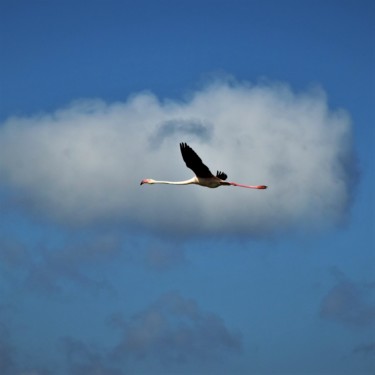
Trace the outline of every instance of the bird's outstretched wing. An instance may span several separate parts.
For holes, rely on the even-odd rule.
[[[194,150],[185,143],[180,143],[180,147],[182,156],[184,161],[185,161],[187,167],[189,168],[194,172],[197,177],[208,178],[213,176],[208,167],[204,164],[203,163],[199,156],[196,154]]]

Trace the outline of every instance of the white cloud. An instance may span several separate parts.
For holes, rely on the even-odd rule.
[[[321,90],[295,94],[285,85],[266,85],[232,84],[220,81],[212,84],[194,93],[184,101],[160,100],[148,92],[136,94],[125,102],[109,104],[99,100],[83,100],[50,114],[41,114],[26,118],[12,117],[0,126],[0,180],[3,186],[12,188],[13,198],[27,207],[51,218],[72,224],[88,224],[104,220],[117,220],[171,234],[226,233],[262,234],[297,226],[310,227],[338,223],[345,216],[350,202],[354,164],[350,118],[344,111],[333,111],[328,108],[325,95]],[[194,186],[179,187],[163,185],[139,186],[141,178],[176,180],[188,179],[194,174],[185,166],[179,151],[179,142],[186,142],[197,152],[212,171],[222,170],[228,174],[228,180],[250,184],[266,184],[270,189],[257,191],[233,187],[210,189]]]

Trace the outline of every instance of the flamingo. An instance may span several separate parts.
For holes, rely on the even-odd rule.
[[[215,177],[204,163],[203,163],[201,159],[192,148],[185,143],[180,143],[180,148],[183,159],[187,167],[195,173],[194,177],[190,179],[182,181],[159,181],[151,179],[143,179],[139,185],[148,184],[160,184],[183,185],[195,184],[211,188],[216,188],[220,186],[235,186],[254,189],[265,189],[268,187],[264,185],[246,185],[233,182],[226,182],[227,176],[224,172],[218,171]]]

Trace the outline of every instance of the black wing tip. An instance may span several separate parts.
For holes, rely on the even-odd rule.
[[[186,143],[185,142],[181,142],[180,145],[180,150],[182,154],[191,153],[195,153],[193,149]]]
[[[221,171],[217,171],[216,177],[220,178],[222,180],[226,180],[227,178],[227,177],[226,173],[225,173]]]

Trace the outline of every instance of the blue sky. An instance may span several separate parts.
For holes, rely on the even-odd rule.
[[[373,374],[375,363],[374,149],[374,5],[369,1],[180,1],[96,1],[90,2],[2,1],[0,5],[0,240],[0,372],[5,375],[122,374]],[[186,141],[213,171],[224,170],[233,182],[270,185],[267,191],[227,187],[212,190],[196,186],[139,186],[140,179],[185,180],[193,175],[184,165],[177,143]]]

